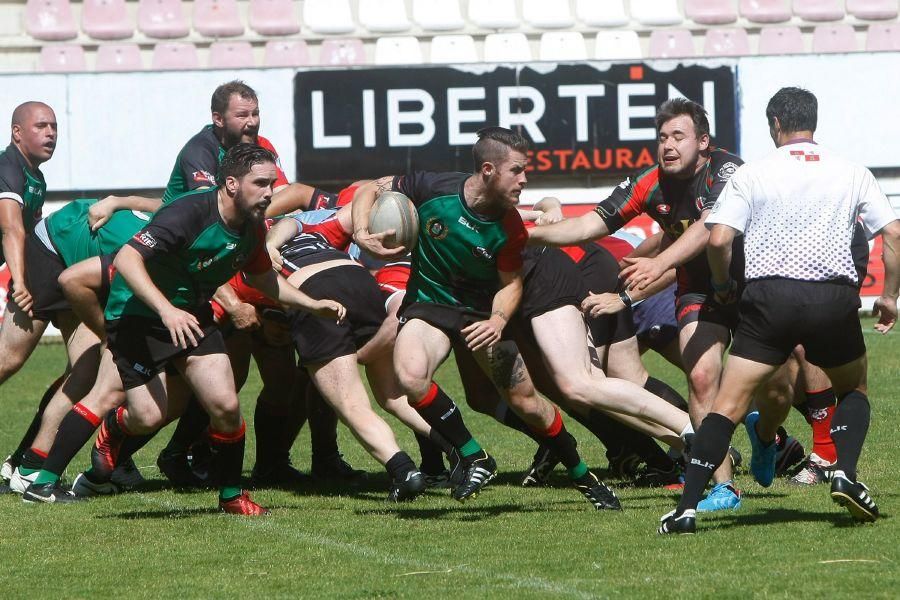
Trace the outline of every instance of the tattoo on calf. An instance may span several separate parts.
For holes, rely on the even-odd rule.
[[[516,345],[511,342],[502,342],[487,350],[491,380],[498,386],[504,389],[509,389],[525,381],[526,377],[526,367]]]

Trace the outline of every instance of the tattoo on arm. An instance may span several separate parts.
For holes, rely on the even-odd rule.
[[[376,197],[379,196],[385,192],[391,190],[393,181],[393,177],[384,177],[377,180],[376,183]]]

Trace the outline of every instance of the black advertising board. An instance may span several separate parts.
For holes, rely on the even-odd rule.
[[[472,170],[471,147],[477,130],[488,125],[501,125],[520,129],[533,143],[529,167],[534,173],[573,177],[616,176],[652,163],[655,159],[655,133],[653,119],[656,107],[670,97],[684,96],[702,103],[709,112],[715,145],[738,151],[734,66],[678,65],[662,71],[647,64],[545,64],[514,66],[412,67],[302,71],[296,75],[294,93],[298,180],[313,182],[344,181],[419,170]]]

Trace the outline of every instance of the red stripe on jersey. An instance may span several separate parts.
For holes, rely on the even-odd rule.
[[[502,226],[507,236],[507,240],[498,253],[497,260],[497,267],[499,271],[510,272],[518,271],[523,266],[523,259],[522,255],[528,236],[520,215],[516,209],[508,209],[502,220]]]
[[[587,253],[582,247],[578,246],[567,246],[559,248],[572,259],[575,263],[579,263],[584,257]]]
[[[241,269],[248,274],[262,274],[271,269],[272,265],[265,243],[266,229],[264,224],[259,224],[257,232],[257,245],[253,253]]]
[[[624,240],[611,236],[607,236],[595,241],[596,244],[610,252],[617,262],[621,262],[622,258],[632,252],[634,248],[631,244]]]
[[[273,153],[276,158],[277,178],[273,185],[276,188],[289,183],[284,173],[281,168],[280,159],[278,154],[271,142],[266,138],[262,136],[258,136],[257,141],[257,145]]]
[[[345,230],[336,216],[333,216],[319,223],[311,224],[302,224],[302,230],[306,233],[320,233],[326,240],[330,244],[337,250],[346,251],[352,240],[351,233]]]
[[[351,203],[356,191],[360,186],[353,185],[343,189],[339,192],[336,207],[341,207]]]
[[[623,217],[626,222],[640,214],[646,210],[646,203],[657,188],[659,184],[659,169],[657,165],[641,176],[639,176],[633,187],[633,193],[626,205],[630,212],[626,215],[624,211],[620,211]]]
[[[376,281],[380,288],[384,289],[386,288],[390,291],[406,291],[410,274],[410,266],[406,264],[388,264],[379,269],[375,276]]]

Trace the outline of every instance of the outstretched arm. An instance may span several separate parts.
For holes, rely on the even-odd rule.
[[[601,216],[594,211],[592,211],[578,217],[567,219],[548,225],[540,225],[529,230],[528,245],[543,245],[560,246],[575,245],[600,238],[609,235],[610,231]]]

